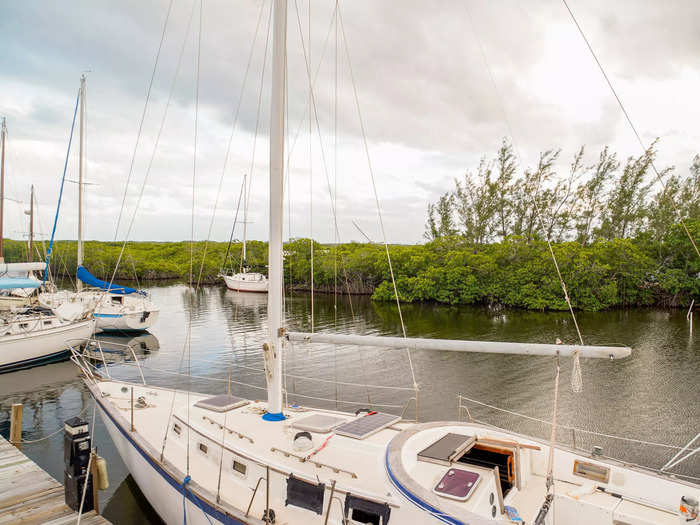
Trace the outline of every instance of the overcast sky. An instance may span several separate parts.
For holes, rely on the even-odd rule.
[[[427,204],[452,187],[454,178],[475,167],[482,155],[492,155],[510,128],[524,165],[532,165],[541,150],[562,147],[563,171],[577,147],[586,144],[590,162],[606,144],[623,157],[640,154],[638,145],[562,3],[557,0],[376,1],[356,0],[339,2],[389,242],[421,242]],[[1,0],[0,111],[8,125],[6,195],[27,202],[30,184],[36,185],[41,233],[50,233],[80,75],[87,70],[88,151],[87,238],[113,240],[150,77],[170,0],[81,1]],[[211,238],[228,239],[243,174],[252,172],[249,238],[266,239],[270,60],[262,75],[270,0],[203,0],[195,199],[195,237],[206,238],[251,45],[253,54]],[[288,29],[290,189],[291,214],[285,210],[286,234],[333,240],[328,182],[336,189],[340,240],[363,240],[353,221],[373,240],[382,240],[341,31],[338,36],[336,89],[336,44],[332,0],[315,1],[311,7],[311,63],[319,72],[314,92],[321,140],[315,123],[309,153],[308,84],[294,0],[290,0]],[[693,156],[700,151],[700,3],[695,0],[642,1],[568,0],[646,143],[660,136],[659,166],[674,165],[683,177]],[[125,224],[131,219],[175,75],[180,49],[185,49],[164,128],[130,238],[136,240],[182,240],[190,238],[195,114],[195,72],[200,0],[174,0],[126,201]],[[67,183],[56,237],[77,237],[77,186]],[[22,204],[7,202],[5,236],[21,238],[27,228]],[[308,37],[308,3],[297,0],[305,41]],[[77,179],[77,139],[69,162],[68,179]],[[259,119],[256,155],[252,161],[256,123]],[[337,148],[333,119],[337,107]],[[260,16],[257,41],[252,44]]]

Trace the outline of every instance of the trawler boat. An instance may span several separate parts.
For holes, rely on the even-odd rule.
[[[79,98],[80,104],[80,142],[78,190],[79,196],[78,215],[77,276],[77,292],[63,291],[52,293],[42,293],[39,299],[42,305],[54,308],[64,302],[94,306],[94,314],[99,331],[143,331],[154,325],[159,315],[159,310],[153,303],[147,292],[101,280],[92,275],[83,265],[83,186],[86,184],[83,179],[84,169],[84,146],[85,128],[84,124],[85,102],[85,75],[81,79]],[[89,288],[83,289],[85,283]]]
[[[287,404],[282,361],[289,344],[348,344],[412,349],[548,356],[557,362],[561,358],[621,359],[630,355],[631,349],[623,347],[443,340],[335,334],[299,333],[288,331],[283,322],[283,265],[282,226],[284,166],[287,0],[273,0],[273,35],[270,152],[270,211],[268,334],[263,349],[267,389],[267,402],[248,400],[227,393],[213,396],[112,379],[107,366],[98,372],[78,353],[74,354],[110,436],[130,472],[153,507],[167,524],[252,524],[273,523],[293,525],[425,524],[482,525],[497,523],[527,523],[539,525],[667,525],[683,523],[698,525],[699,485],[557,444],[555,431],[547,442],[472,422],[410,422],[397,415],[374,411],[371,406],[352,414]],[[683,450],[672,461],[683,461]]]

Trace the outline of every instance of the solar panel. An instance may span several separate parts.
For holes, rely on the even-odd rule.
[[[217,412],[224,412],[247,404],[250,402],[243,398],[238,397],[225,394],[222,394],[199,401],[193,406]]]
[[[319,433],[326,433],[331,431],[335,427],[342,423],[345,419],[341,418],[322,414],[313,414],[296,421],[292,423],[292,427],[302,430]]]
[[[336,427],[334,431],[336,434],[359,439],[363,439],[401,420],[401,417],[391,414],[376,412],[355,419]]]

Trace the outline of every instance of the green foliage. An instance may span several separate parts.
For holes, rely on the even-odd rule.
[[[433,301],[449,304],[495,304],[534,310],[563,310],[567,308],[546,242],[521,236],[510,236],[501,242],[477,246],[459,235],[440,237],[424,245],[391,245],[390,253],[400,301],[408,302]],[[700,263],[681,225],[672,225],[661,239],[647,233],[632,239],[597,240],[585,245],[574,241],[555,243],[553,247],[574,308],[593,311],[609,308],[651,305],[682,306],[700,295]],[[396,301],[384,245],[351,243],[335,245],[314,243],[314,290],[324,292],[371,294],[376,301]],[[227,243],[173,243],[135,242],[128,245],[116,276],[116,280],[189,278],[191,248],[194,282],[198,279],[201,265],[201,283],[216,283],[226,251]],[[285,280],[288,285],[304,291],[310,288],[310,240],[301,238],[285,243]],[[109,280],[121,249],[120,243],[89,241],[85,247],[85,266],[98,277]],[[57,241],[51,265],[53,274],[75,274],[76,241]],[[264,272],[267,264],[267,242],[248,241],[248,267]],[[6,261],[26,260],[26,244],[19,241],[5,240]],[[241,244],[232,244],[226,268],[236,270],[240,267]],[[688,219],[687,225],[695,239],[700,238],[700,219]]]

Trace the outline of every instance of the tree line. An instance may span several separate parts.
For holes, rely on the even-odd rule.
[[[556,167],[561,157],[561,149],[552,149],[541,152],[536,167],[522,169],[519,177],[516,155],[511,144],[504,139],[493,159],[483,158],[476,169],[455,180],[454,189],[446,192],[435,202],[428,205],[425,238],[431,240],[457,235],[476,246],[504,240],[510,236],[522,237],[528,242],[535,239],[548,239],[554,242],[574,241],[586,246],[596,240],[623,239],[646,235],[660,242],[678,221],[678,211],[684,219],[700,218],[700,154],[694,157],[687,178],[676,173],[674,167],[665,167],[658,174],[665,183],[660,185],[653,166],[657,153],[657,140],[640,157],[629,157],[623,162],[606,146],[593,162],[587,162],[583,145],[575,154],[566,173],[559,174]]]

